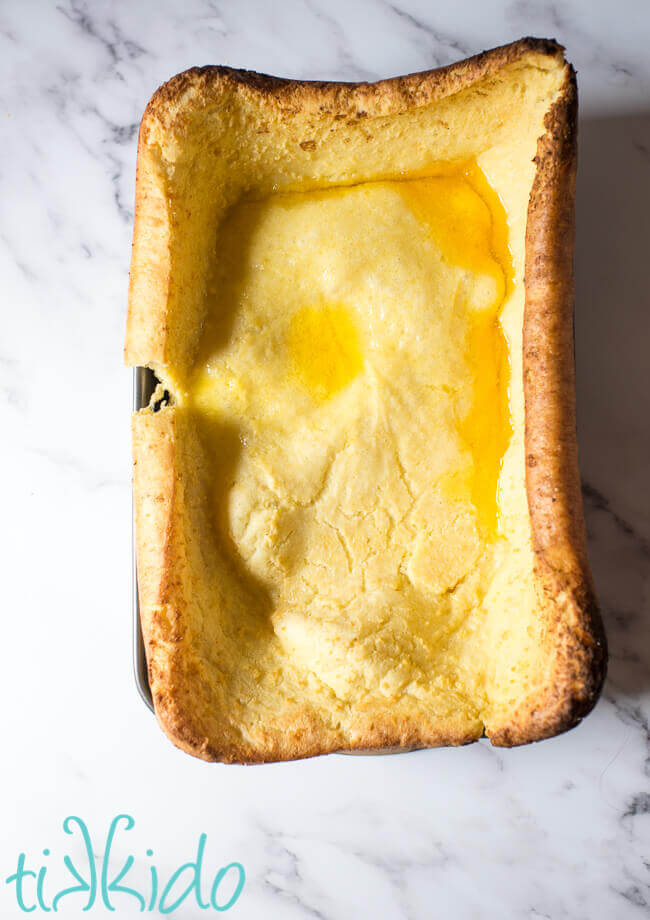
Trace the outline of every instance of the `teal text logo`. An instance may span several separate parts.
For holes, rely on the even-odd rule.
[[[132,871],[136,857],[130,854],[117,863],[112,853],[117,835],[133,830],[136,821],[130,815],[120,814],[110,822],[103,849],[98,852],[85,822],[80,817],[70,816],[63,821],[64,834],[78,836],[84,856],[75,863],[68,854],[63,856],[63,863],[69,884],[55,891],[47,878],[50,850],[44,849],[45,864],[38,866],[28,863],[26,853],[19,854],[15,871],[4,881],[13,887],[18,908],[27,914],[34,911],[57,912],[62,907],[76,905],[84,912],[90,911],[97,902],[113,912],[128,901],[137,903],[141,912],[157,911],[161,914],[171,914],[184,904],[193,904],[201,910],[223,912],[233,907],[239,899],[245,884],[245,868],[238,862],[231,862],[213,871],[204,866],[207,834],[199,835],[195,857],[174,870],[165,881],[152,860],[153,850],[147,849],[148,881],[146,885],[136,883]]]

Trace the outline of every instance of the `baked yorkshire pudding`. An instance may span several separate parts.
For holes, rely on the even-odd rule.
[[[177,746],[208,761],[263,762],[341,751],[400,749],[463,744],[487,735],[494,745],[516,745],[552,736],[573,726],[592,708],[601,688],[607,655],[586,556],[576,451],[573,371],[572,268],[576,109],[575,75],[555,42],[527,38],[442,69],[366,84],[302,83],[218,67],[188,70],[158,89],[148,106],[140,130],[126,361],[153,369],[160,383],[151,406],[133,415],[138,578],[141,619],[155,710],[162,728]]]

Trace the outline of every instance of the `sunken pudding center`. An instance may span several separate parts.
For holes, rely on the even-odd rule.
[[[220,226],[208,294],[207,314],[196,362],[184,388],[187,403],[199,419],[210,465],[215,533],[239,577],[263,593],[275,633],[293,655],[337,693],[345,693],[351,680],[376,681],[386,693],[399,692],[479,603],[471,577],[489,562],[490,548],[499,538],[498,482],[502,458],[510,440],[507,349],[498,316],[510,288],[512,275],[503,207],[475,163],[435,170],[433,175],[307,192],[280,193],[234,206]]]

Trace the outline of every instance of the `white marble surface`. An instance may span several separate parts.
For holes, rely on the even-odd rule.
[[[643,0],[557,2],[477,0],[467,2],[316,0],[290,1],[136,0],[10,0],[0,6],[0,261],[3,313],[0,341],[0,429],[2,433],[2,665],[0,669],[4,747],[0,770],[0,917],[22,917],[5,878],[15,870],[18,852],[54,866],[79,844],[60,829],[67,814],[83,816],[101,845],[110,819],[122,811],[135,817],[132,849],[142,878],[150,846],[162,874],[192,857],[199,834],[206,831],[210,866],[240,860],[248,872],[245,890],[230,915],[243,918],[419,920],[423,918],[639,918],[650,911],[650,604],[650,425],[648,240],[650,236],[650,6]],[[333,756],[296,764],[249,768],[204,765],[172,749],[135,693],[130,659],[130,372],[121,367],[138,122],[149,95],[162,80],[191,65],[218,62],[296,77],[370,79],[444,63],[525,34],[557,37],[578,69],[582,102],[576,308],[580,441],[591,554],[609,636],[612,663],[604,695],[593,715],[567,736],[526,748],[499,752],[486,744],[379,759]],[[139,916],[134,899],[116,897],[119,918]],[[60,916],[78,916],[85,899],[69,899]],[[186,919],[211,913],[189,905],[173,914]],[[88,915],[110,915],[97,904]]]

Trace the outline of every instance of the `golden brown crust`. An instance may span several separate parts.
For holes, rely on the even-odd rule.
[[[137,571],[141,623],[147,658],[149,681],[158,722],[175,744],[201,757],[199,739],[194,737],[188,721],[192,709],[186,710],[178,691],[186,692],[184,643],[186,631],[182,579],[184,570],[177,530],[177,467],[175,447],[175,419],[173,413],[162,411],[155,414],[134,414],[132,422],[134,468],[134,499],[137,539]]]
[[[206,761],[244,762],[246,750],[234,743],[223,713],[215,706],[204,677],[204,667],[194,651],[188,627],[187,612],[192,610],[191,589],[187,582],[186,536],[184,525],[185,499],[178,448],[180,420],[172,410],[134,414],[132,422],[134,468],[134,500],[138,551],[137,555],[140,616],[147,661],[149,681],[157,720],[168,738],[180,749]]]
[[[543,606],[548,618],[547,640],[554,663],[546,692],[522,703],[512,717],[509,726],[489,735],[494,744],[512,746],[549,737],[570,729],[594,707],[600,693],[606,672],[606,643],[588,562],[577,452],[574,367],[573,290],[574,199],[576,166],[577,92],[574,70],[569,67],[564,90],[545,119],[546,133],[538,140],[537,168],[529,204],[526,233],[525,298],[523,363],[524,367],[526,483],[535,558],[535,570]]]
[[[467,59],[439,68],[386,79],[375,82],[333,82],[292,80],[254,72],[213,65],[191,68],[171,78],[154,93],[147,107],[143,120],[146,125],[152,118],[169,127],[186,103],[209,105],[231,88],[256,95],[289,113],[311,112],[373,116],[403,112],[407,108],[423,106],[453,94],[479,80],[492,74],[529,53],[562,58],[563,47],[553,40],[526,37],[512,43],[482,52]]]
[[[167,336],[166,309],[170,269],[169,245],[170,241],[170,223],[163,176],[147,143],[148,117],[145,112],[139,131],[134,219],[134,227],[129,285],[129,308],[127,318],[125,353],[125,363],[133,366],[164,359],[164,346]],[[149,257],[152,252],[156,254],[155,260]]]
[[[548,626],[549,679],[546,691],[522,702],[505,725],[489,733],[493,744],[512,745],[540,739],[568,729],[592,708],[602,685],[606,660],[605,644],[586,557],[575,434],[572,315],[572,259],[576,100],[575,79],[571,70],[563,93],[546,119],[546,134],[539,139],[536,176],[530,200],[526,236],[526,302],[524,324],[524,380],[526,415],[526,482],[540,595]],[[349,744],[305,716],[282,740],[269,736],[261,746],[246,742],[216,712],[203,678],[203,665],[189,647],[184,616],[188,606],[184,536],[181,525],[183,495],[176,454],[175,416],[164,413],[134,417],[135,494],[141,615],[156,714],[165,732],[178,747],[203,759],[254,763],[311,756],[336,750],[386,750],[468,743],[480,732],[437,732],[434,727],[402,719],[380,720]],[[157,157],[157,137],[184,118],[185,107],[214,105],[231,91],[260,97],[287,115],[297,111],[327,112],[362,117],[405,111],[451,95],[531,52],[561,58],[563,49],[555,42],[528,38],[443,68],[369,84],[314,83],[286,80],[222,67],[195,68],[175,77],[157,91],[148,106],[140,130],[134,238],[125,360],[131,364],[164,362],[167,339],[170,221],[164,179]],[[146,456],[146,476],[139,471]]]

